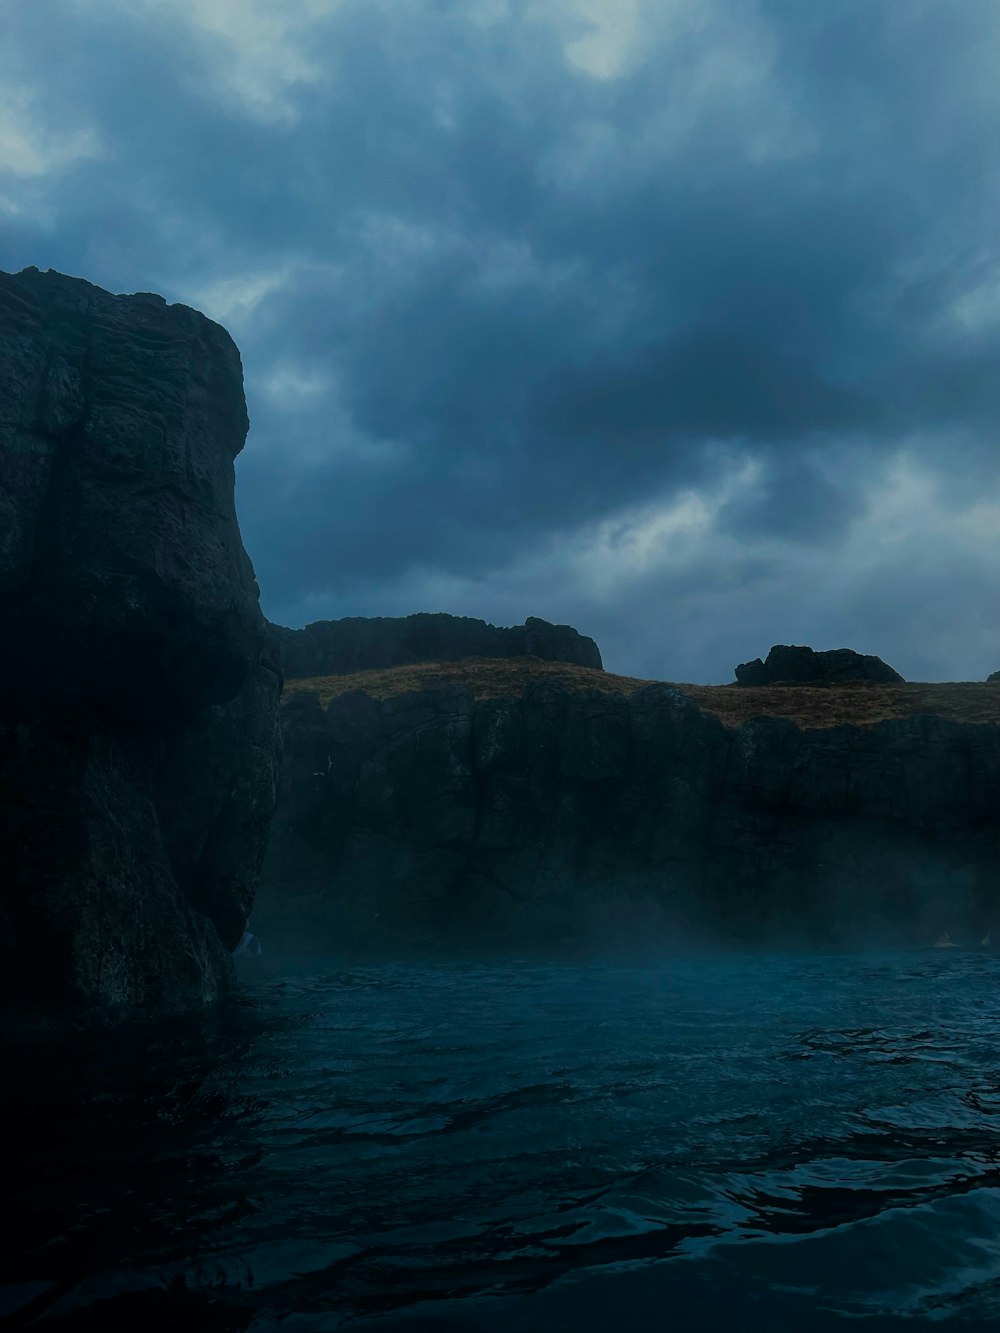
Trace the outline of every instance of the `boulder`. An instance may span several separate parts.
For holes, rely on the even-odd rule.
[[[763,662],[760,658],[737,666],[735,671],[737,683],[742,686],[763,686],[779,684],[833,684],[851,681],[866,681],[886,684],[903,683],[903,678],[877,656],[861,654],[846,648],[818,652],[807,646],[774,645]]]

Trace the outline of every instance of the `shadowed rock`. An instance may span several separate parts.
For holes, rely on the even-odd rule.
[[[345,674],[363,670],[389,668],[415,663],[453,661],[470,657],[501,659],[529,655],[537,658],[602,669],[602,661],[596,642],[567,625],[558,625],[530,616],[523,626],[498,627],[481,620],[438,613],[421,613],[401,618],[352,618],[315,622],[298,631],[275,626],[279,639],[283,671],[289,679]]]
[[[983,723],[929,715],[925,695],[914,686],[775,690],[736,726],[708,713],[713,695],[728,710],[745,693],[722,687],[699,690],[704,710],[678,686],[624,680],[601,687],[601,674],[517,666],[468,663],[435,686],[414,687],[412,670],[400,669],[398,691],[382,676],[364,688],[293,687],[282,706],[285,753],[281,792],[255,917],[262,931],[336,946],[521,947],[576,941],[640,944],[686,940],[915,943],[946,929],[978,942],[1000,908],[1000,840],[995,815],[1000,793],[1000,746],[995,708],[980,698]],[[838,718],[882,691],[899,692],[886,720],[800,727],[787,717],[760,715],[784,702]]]
[[[0,848],[5,872],[0,907],[6,960],[0,985],[7,1010],[59,1018],[157,1011],[212,1000],[232,976],[229,955],[244,929],[263,852],[276,784],[278,671],[235,516],[233,463],[248,430],[239,353],[226,331],[196,312],[153,295],[115,296],[76,278],[30,269],[0,277],[0,609],[6,643],[0,661]]]
[[[775,645],[771,648],[765,661],[758,658],[737,666],[735,672],[737,683],[743,686],[765,686],[775,684],[819,684],[867,681],[878,683],[903,683],[903,678],[877,656],[861,654],[847,648],[817,652],[806,646]]]

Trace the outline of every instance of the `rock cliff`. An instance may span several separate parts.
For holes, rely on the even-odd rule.
[[[497,627],[482,620],[439,613],[421,613],[399,618],[370,618],[356,617],[313,623],[298,631],[276,626],[283,670],[287,678],[307,678],[394,667],[421,662],[447,662],[472,657],[499,659],[526,656],[602,669],[602,660],[595,641],[567,625],[558,625],[530,616],[523,626]]]
[[[230,951],[240,939],[254,893],[276,789],[280,676],[235,516],[233,464],[248,431],[239,352],[225,331],[195,311],[150,294],[117,296],[62,274],[31,269],[0,277],[0,619],[5,627],[0,676],[0,846],[4,867],[0,920],[5,951],[0,987],[6,1015],[116,1018],[208,1002],[231,978]]]
[[[763,662],[760,658],[736,666],[735,673],[737,683],[742,686],[765,686],[775,684],[827,684],[851,681],[868,681],[876,683],[903,683],[903,677],[877,656],[862,654],[850,649],[827,650],[818,652],[807,646],[774,645]]]
[[[996,817],[1000,792],[1000,706],[990,686],[856,685],[761,689],[669,686],[543,663],[467,663],[439,671],[404,670],[297,683],[282,705],[286,766],[255,922],[264,934],[308,937],[344,947],[383,945],[449,947],[710,938],[723,941],[924,942],[941,930],[976,932],[1000,923],[1000,838]]]

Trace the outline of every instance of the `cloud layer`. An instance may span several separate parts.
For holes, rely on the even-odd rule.
[[[328,616],[445,610],[511,624],[535,613],[595,635],[612,670],[712,682],[780,640],[879,653],[910,678],[978,678],[1000,666],[1000,493],[995,451],[1000,412],[1000,84],[994,75],[1000,13],[992,0],[950,6],[865,0],[431,0],[54,0],[43,7],[16,0],[0,62],[0,265],[56,267],[118,290],[152,290],[203,309],[230,329],[243,350],[253,430],[239,469],[240,517],[270,618],[293,625]]]

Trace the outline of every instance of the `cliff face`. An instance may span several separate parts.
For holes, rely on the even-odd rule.
[[[595,641],[566,625],[556,625],[530,616],[523,626],[497,627],[482,620],[439,613],[422,613],[400,618],[352,618],[315,622],[298,631],[277,627],[283,671],[288,678],[305,678],[352,673],[363,670],[392,668],[412,663],[453,661],[470,657],[497,659],[530,656],[600,669],[603,663]]]
[[[276,787],[279,675],[235,515],[233,462],[248,432],[239,355],[226,332],[194,311],[150,295],[114,296],[80,280],[30,269],[0,278],[0,610],[5,639],[0,668],[0,845],[5,869],[1,905],[6,961],[0,982],[5,1010],[65,1018],[97,1013],[118,1016],[209,1001],[231,978],[229,952],[240,938],[255,888]]]
[[[577,939],[603,942],[703,937],[733,941],[897,942],[988,928],[1000,903],[1000,848],[996,817],[1000,787],[1000,729],[996,721],[970,722],[923,713],[922,687],[904,685],[894,705],[878,687],[845,687],[865,725],[798,725],[788,717],[752,716],[757,707],[833,705],[835,690],[742,691],[723,687],[686,690],[634,681],[598,689],[598,673],[531,673],[518,681],[496,663],[495,676],[394,693],[387,679],[353,691],[325,681],[290,691],[283,708],[286,769],[255,921],[262,932],[306,934],[336,945],[533,945]],[[706,710],[714,700],[746,715],[729,727]],[[994,704],[959,700],[959,716]],[[989,693],[990,686],[955,687]],[[888,720],[871,721],[886,706]]]

